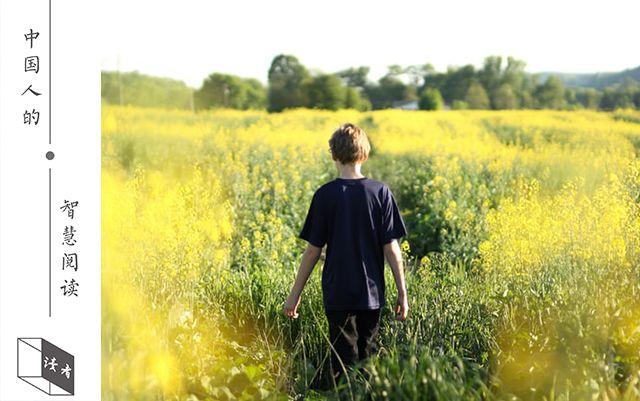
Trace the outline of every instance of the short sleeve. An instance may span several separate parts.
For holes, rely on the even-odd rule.
[[[302,229],[298,237],[305,240],[311,244],[318,247],[323,247],[327,241],[327,217],[325,211],[325,206],[322,201],[319,193],[317,190],[313,196],[304,224]]]
[[[384,191],[382,206],[383,221],[382,225],[383,239],[384,244],[390,243],[394,239],[401,238],[407,234],[405,224],[401,216],[394,197],[390,189],[387,186]]]

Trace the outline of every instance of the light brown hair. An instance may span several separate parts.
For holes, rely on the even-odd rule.
[[[363,162],[367,160],[370,150],[370,145],[366,133],[359,127],[354,124],[348,122],[343,124],[337,129],[333,133],[329,141],[330,149],[333,159],[345,164],[356,162]]]

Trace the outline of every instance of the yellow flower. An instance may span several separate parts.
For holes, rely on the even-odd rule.
[[[410,246],[408,242],[409,241],[404,240],[401,244],[401,249],[406,252],[408,252],[410,250]]]
[[[431,262],[428,256],[424,255],[420,260],[420,265],[424,267],[429,267],[431,266]]]

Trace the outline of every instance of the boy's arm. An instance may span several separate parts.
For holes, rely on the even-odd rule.
[[[310,244],[309,243],[302,256],[299,269],[293,286],[284,304],[284,314],[289,317],[296,318],[298,317],[297,309],[300,302],[300,296],[307,281],[312,272],[314,267],[321,255],[322,248]]]
[[[407,316],[409,308],[408,305],[407,295],[403,263],[401,251],[397,240],[393,239],[390,243],[385,244],[383,248],[385,257],[392,270],[398,293],[398,298],[395,310],[397,320],[405,320]]]

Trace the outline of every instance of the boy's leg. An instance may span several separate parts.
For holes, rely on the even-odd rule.
[[[358,351],[358,359],[362,360],[367,358],[376,352],[377,348],[376,343],[376,337],[379,327],[381,309],[376,309],[372,310],[364,310],[356,312],[356,328],[358,335],[357,345]]]
[[[343,372],[343,365],[347,366],[352,364],[356,361],[358,356],[356,322],[355,315],[347,311],[326,311],[329,325],[329,338],[333,346],[331,350],[331,369],[335,379]]]

